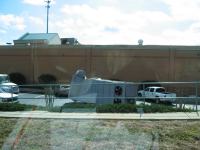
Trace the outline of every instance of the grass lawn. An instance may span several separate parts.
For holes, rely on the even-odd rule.
[[[2,149],[12,149],[13,147],[20,150],[45,149],[66,149],[70,150],[72,149],[76,150],[89,149],[108,150],[123,149],[121,150],[128,149],[132,150],[135,149],[153,149],[158,148],[162,150],[169,149],[178,149],[182,150],[195,149],[200,149],[200,121],[189,121],[185,120],[175,121],[169,121],[125,120],[95,120],[73,119],[39,119],[23,118],[19,119],[9,118],[0,118],[0,142]]]
[[[0,118],[0,144],[1,148],[2,146],[5,141],[5,140],[9,135],[13,129],[16,123],[17,123],[17,119],[12,119],[14,118],[10,119],[12,118],[7,119],[9,118]]]

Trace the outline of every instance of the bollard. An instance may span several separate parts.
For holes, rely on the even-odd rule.
[[[144,113],[143,108],[137,108],[137,112],[140,113],[140,119],[142,117],[143,113]]]

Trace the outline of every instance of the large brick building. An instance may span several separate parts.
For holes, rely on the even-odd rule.
[[[163,81],[200,81],[200,46],[172,46],[150,45],[39,45],[34,43],[29,45],[0,46],[0,73],[5,73],[9,74],[14,72],[18,72],[24,75],[29,83],[38,83],[38,77],[43,74],[51,74],[55,76],[60,83],[69,83],[74,72],[78,69],[84,69],[87,73],[88,77],[95,76],[109,79],[113,79],[129,81],[142,81],[146,80]]]
[[[69,83],[74,72],[78,69],[84,69],[89,77],[97,76],[102,78],[119,80],[130,81],[200,81],[200,46],[190,46],[144,45],[140,42],[139,45],[82,45],[74,38],[60,38],[57,33],[26,33],[21,37],[14,41],[14,45],[0,46],[0,73],[5,73],[9,74],[18,72],[24,75],[29,83],[38,83],[38,77],[43,74],[50,74],[55,76],[60,83]]]

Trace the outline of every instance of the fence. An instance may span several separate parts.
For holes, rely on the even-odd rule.
[[[141,102],[145,103],[149,102],[149,99],[153,100],[158,98],[157,97],[145,96],[141,96],[143,97],[138,96],[138,91],[142,90],[144,92],[145,89],[150,86],[156,86],[165,87],[166,91],[171,93],[175,93],[177,95],[174,97],[159,97],[160,100],[164,99],[171,101],[171,99],[175,99],[172,103],[177,107],[183,108],[189,105],[194,108],[198,111],[200,107],[200,99],[199,95],[200,91],[200,82],[131,82],[114,81],[107,83],[103,83],[93,84],[92,82],[88,85],[80,83],[76,84],[72,84],[71,86],[81,87],[85,91],[80,95],[76,95],[84,99],[91,99],[95,100],[100,99],[104,99],[104,102],[115,103],[126,103],[133,102],[130,100],[134,100],[134,102]],[[3,99],[11,99],[11,102],[14,102],[16,100],[15,96],[18,95],[18,100],[21,104],[21,101],[25,102],[37,100],[45,101],[45,105],[48,110],[53,109],[55,100],[57,102],[62,100],[66,100],[68,93],[63,97],[59,97],[55,96],[56,90],[63,90],[67,90],[64,92],[69,92],[69,85],[65,84],[39,84],[35,85],[19,85],[20,93],[16,94],[10,92],[10,97],[5,98],[4,95],[9,92],[5,90],[5,84],[0,86],[0,98],[4,103]],[[134,85],[133,92],[129,90],[130,85]],[[13,91],[12,88],[17,88],[10,86],[10,91]],[[27,94],[36,94],[33,96],[35,97]],[[26,92],[25,96],[21,96]],[[40,94],[39,96],[35,96],[35,95]],[[79,89],[77,92],[81,92]],[[97,93],[101,91],[101,94]],[[68,98],[74,98],[73,96]],[[95,104],[98,101],[94,101]],[[6,86],[8,89],[9,85]],[[62,89],[62,87],[66,87],[64,88]],[[70,92],[69,95],[70,97]]]

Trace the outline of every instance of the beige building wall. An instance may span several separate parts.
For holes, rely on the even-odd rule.
[[[175,80],[183,81],[187,80],[188,81],[199,81],[200,79],[200,51],[195,51],[190,50],[186,51],[178,51],[176,52],[175,73]]]
[[[15,72],[19,72],[26,76],[29,82],[31,81],[32,75],[32,68],[31,57],[29,49],[25,48],[16,48],[8,46],[2,46],[4,47],[0,47],[0,73],[4,73],[9,74]]]
[[[94,74],[102,76],[105,78],[116,79],[128,81],[135,81],[150,80],[165,81],[169,79],[169,51],[166,51],[162,52],[158,50],[148,51],[150,50],[106,50],[96,51],[94,50],[93,52],[91,64],[92,64],[91,73]]]
[[[67,50],[60,48],[62,49],[55,49],[57,50],[52,49],[46,50],[48,49],[39,49],[38,48],[37,53],[35,56],[35,63],[34,78],[36,82],[37,80],[37,78],[42,74],[51,74],[55,76],[58,80],[59,78],[59,82],[65,82],[69,83],[71,81],[72,75],[77,69],[82,69],[86,70],[86,57],[85,50],[79,49],[67,49]]]
[[[165,81],[200,81],[200,47],[192,46],[122,46],[118,45],[104,46],[87,45],[67,46],[41,46],[34,45],[23,47],[11,46],[0,46],[0,73],[8,73],[19,72],[24,75],[29,83],[38,83],[38,77],[43,74],[51,74],[55,76],[60,83],[70,83],[72,76],[77,69],[84,69],[86,72],[88,77],[94,77],[94,76],[103,78],[137,82],[146,80]]]

